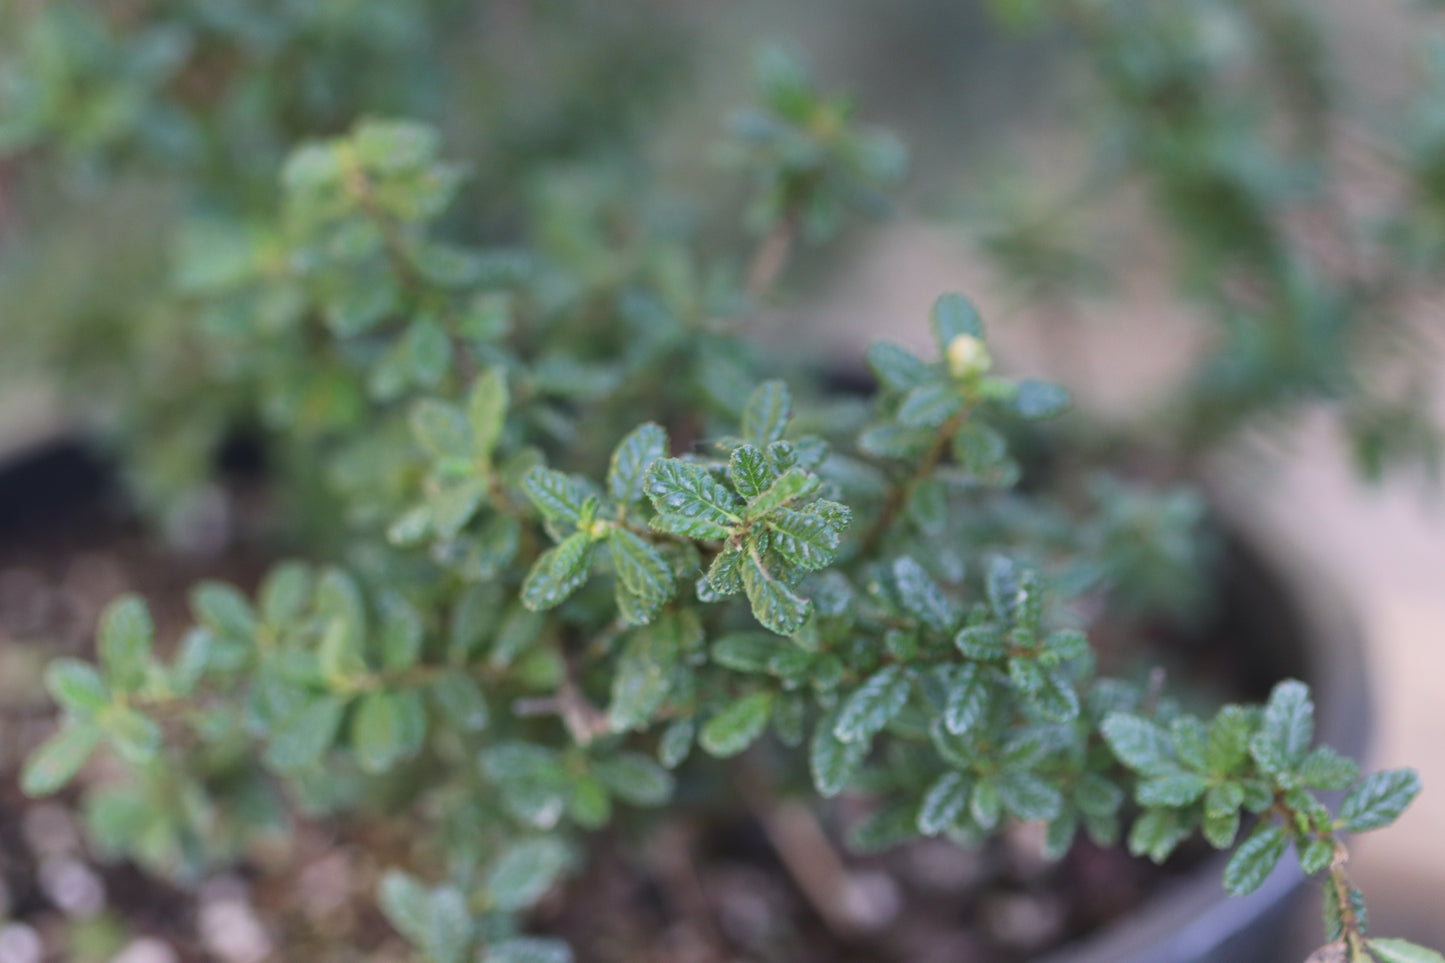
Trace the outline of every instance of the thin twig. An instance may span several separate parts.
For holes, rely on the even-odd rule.
[[[869,932],[886,920],[869,913],[853,876],[824,831],[811,808],[795,800],[779,800],[766,785],[756,766],[748,765],[746,759],[740,771],[739,783],[750,808],[790,877],[806,900],[835,934],[846,936]]]
[[[755,301],[762,301],[773,291],[791,255],[801,228],[801,212],[796,206],[788,210],[763,239],[757,249],[748,270],[746,285],[747,294]]]
[[[878,543],[886,533],[914,487],[934,471],[956,431],[961,427],[971,412],[971,406],[966,406],[940,426],[929,448],[919,463],[914,473],[894,486],[873,524],[862,538],[860,554],[865,557],[872,555]]]

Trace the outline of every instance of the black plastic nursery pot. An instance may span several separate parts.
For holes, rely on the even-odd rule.
[[[1241,684],[1242,691],[1259,691],[1280,678],[1297,677],[1310,682],[1316,698],[1318,738],[1358,759],[1368,749],[1372,724],[1361,634],[1338,593],[1303,559],[1242,533],[1250,530],[1242,520],[1225,520],[1226,545],[1211,643],[1230,648],[1230,658],[1252,677]],[[1293,907],[1307,887],[1295,861],[1287,858],[1260,889],[1246,898],[1228,897],[1221,884],[1225,855],[1215,855],[1179,875],[1160,875],[1156,888],[1137,908],[1100,929],[1039,957],[1042,963],[1276,963],[1289,939]],[[54,527],[75,529],[75,521],[114,515],[117,489],[104,463],[75,445],[61,442],[0,461],[0,561],[13,560],[11,548],[22,539],[29,542]]]

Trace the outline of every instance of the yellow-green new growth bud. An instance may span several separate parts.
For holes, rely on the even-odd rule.
[[[969,379],[985,373],[992,367],[992,358],[987,348],[981,339],[967,334],[961,334],[954,337],[948,344],[945,355],[950,376],[959,380]]]

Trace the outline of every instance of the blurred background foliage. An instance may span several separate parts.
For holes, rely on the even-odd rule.
[[[1107,0],[865,3],[705,4],[641,0],[613,4],[432,1],[378,9],[342,0],[88,3],[8,1],[0,10],[0,154],[4,162],[0,302],[11,376],[47,370],[84,391],[62,391],[68,406],[142,455],[140,491],[167,498],[196,478],[243,401],[203,390],[186,307],[166,295],[176,249],[207,235],[194,224],[231,225],[275,206],[274,182],[283,153],[301,138],[338,133],[363,116],[409,116],[435,124],[466,165],[461,198],[445,226],[458,240],[517,245],[533,230],[558,246],[620,201],[646,196],[642,233],[693,236],[742,199],[734,179],[719,178],[718,117],[742,98],[745,62],[761,37],[806,49],[824,81],[844,79],[914,148],[913,175],[900,209],[968,235],[1014,292],[1062,341],[1077,322],[1059,303],[1109,297],[1119,276],[1138,271],[1118,242],[1121,223],[1156,244],[1179,300],[1205,324],[1206,349],[1155,420],[1155,433],[1182,452],[1201,450],[1261,417],[1320,400],[1337,408],[1367,474],[1400,460],[1434,464],[1439,441],[1421,414],[1427,394],[1417,332],[1398,321],[1431,292],[1445,248],[1445,142],[1436,54],[1423,39],[1415,90],[1378,109],[1353,87],[1316,15],[1291,0],[1203,0],[1147,5]],[[899,148],[876,144],[853,162],[902,170]],[[784,183],[757,202],[755,224],[788,193]],[[822,234],[836,212],[810,212],[809,231]],[[771,145],[806,165],[806,143]],[[766,138],[757,118],[738,117],[739,131]]]

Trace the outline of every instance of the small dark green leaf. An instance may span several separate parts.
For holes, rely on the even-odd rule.
[[[286,625],[301,617],[311,596],[313,585],[311,569],[302,562],[282,562],[271,569],[262,584],[259,594],[261,614],[267,624],[276,627]]]
[[[958,618],[953,606],[940,588],[917,561],[906,555],[895,560],[892,571],[900,602],[910,612],[936,631],[947,631]]]
[[[1217,849],[1224,849],[1232,846],[1237,836],[1241,820],[1239,810],[1232,810],[1227,812],[1206,812],[1202,824],[1202,832],[1207,842]]]
[[[1000,800],[1005,808],[1020,820],[1052,820],[1060,814],[1063,803],[1062,796],[1057,788],[1038,776],[1023,769],[1007,769],[999,773],[997,784]]]
[[[744,441],[764,449],[773,442],[781,439],[791,414],[791,396],[785,383],[774,380],[762,383],[750,396],[743,413],[741,429]]]
[[[589,494],[586,487],[570,476],[541,466],[533,466],[523,478],[523,488],[531,501],[547,520],[559,524],[575,525],[578,521]]]
[[[58,658],[46,667],[44,680],[47,691],[67,712],[84,717],[94,715],[110,703],[112,694],[94,666],[73,658]]]
[[[414,878],[402,871],[391,869],[383,874],[378,890],[378,903],[386,918],[399,933],[415,946],[425,947],[428,941],[430,926],[430,892]]]
[[[155,759],[162,745],[162,733],[155,721],[134,708],[123,705],[111,705],[97,716],[97,723],[110,743],[123,758],[135,764],[145,764]]]
[[[670,772],[647,757],[636,753],[623,753],[613,758],[598,763],[592,768],[595,775],[618,797],[637,806],[661,806],[671,799],[674,787],[674,780]]]
[[[608,536],[608,544],[614,568],[620,581],[637,600],[638,605],[634,612],[633,624],[644,624],[650,621],[660,606],[673,596],[676,588],[671,569],[659,553],[641,537],[625,528],[613,527]]]
[[[360,588],[352,577],[343,570],[332,568],[325,571],[317,585],[315,595],[315,614],[324,618],[338,618],[344,620],[350,629],[364,636],[366,625],[366,611]]]
[[[729,463],[729,475],[736,490],[746,498],[753,498],[765,491],[777,478],[778,474],[770,464],[762,451],[753,445],[744,444],[733,451]]]
[[[1177,758],[1186,768],[1201,772],[1209,772],[1207,759],[1208,729],[1200,719],[1191,715],[1183,715],[1171,720],[1169,730],[1172,744]]]
[[[890,664],[877,671],[852,692],[843,702],[834,731],[836,736],[843,741],[868,740],[883,729],[903,708],[909,696],[911,685],[908,674],[897,664]]]
[[[925,835],[935,836],[951,825],[966,808],[972,787],[967,777],[960,772],[948,772],[934,782],[925,795],[917,817],[917,831]]]
[[[1020,571],[1011,559],[1002,555],[993,555],[989,557],[985,576],[985,587],[990,609],[998,620],[1006,624],[1013,624],[1015,617],[1014,607],[1016,603],[1020,582]]]
[[[365,333],[396,308],[401,293],[397,283],[387,272],[371,272],[351,276],[355,279],[326,304],[325,319],[328,326],[338,338],[350,338]]]
[[[486,497],[488,489],[486,479],[473,475],[450,482],[442,487],[429,497],[426,506],[429,523],[439,537],[446,539],[454,538],[476,515]],[[416,522],[410,518],[403,518],[409,525]],[[398,534],[405,536],[410,534],[403,529]]]
[[[1002,802],[998,786],[992,778],[984,778],[976,783],[971,794],[969,804],[970,814],[981,829],[988,831],[997,826],[1002,815]]]
[[[746,673],[767,673],[773,656],[779,649],[779,642],[776,636],[757,632],[729,633],[716,640],[710,648],[711,657],[714,662],[727,668]]]
[[[1232,856],[1225,868],[1224,883],[1226,891],[1235,896],[1242,896],[1254,891],[1263,883],[1283,855],[1288,844],[1288,836],[1280,827],[1263,825],[1248,836]]]
[[[954,434],[952,441],[953,455],[960,468],[969,473],[979,484],[996,488],[1005,488],[1017,481],[1018,467],[1009,456],[1007,443],[1003,436],[993,429],[979,422],[970,420],[965,422]]]
[[[1376,956],[1380,963],[1445,963],[1445,956],[1434,950],[1403,939],[1393,938],[1378,938],[1367,941],[1370,951]]]
[[[660,763],[668,769],[675,768],[686,760],[691,750],[695,734],[695,723],[690,719],[681,719],[673,722],[666,727],[659,741],[658,754]]]
[[[784,506],[798,502],[817,493],[821,487],[821,483],[817,476],[798,468],[790,468],[779,477],[763,492],[749,502],[747,509],[748,516],[752,518],[760,518]]]
[[[947,528],[948,516],[947,492],[943,481],[936,477],[921,478],[912,486],[908,494],[907,505],[908,515],[923,533],[935,536],[942,534]]]
[[[662,513],[653,517],[649,522],[649,526],[655,531],[677,535],[687,538],[702,540],[724,540],[730,535],[730,529],[705,518],[666,513]]]
[[[949,687],[944,717],[944,723],[949,732],[962,735],[968,732],[985,719],[990,700],[989,686],[979,666],[970,664],[962,666]]]
[[[511,605],[508,609],[493,640],[489,660],[492,665],[499,668],[511,665],[537,638],[543,626],[543,615],[522,605]]]
[[[838,739],[834,731],[838,719],[835,711],[824,716],[818,723],[811,741],[809,755],[810,769],[816,789],[824,798],[832,798],[842,791],[866,758],[869,747],[867,741],[859,740],[848,742]]]
[[[1064,723],[1069,722],[1077,718],[1081,710],[1081,702],[1072,682],[1060,672],[1050,672],[1043,675],[1041,683],[1031,697],[1031,705],[1040,716],[1050,721]]]
[[[654,462],[666,456],[668,441],[666,431],[655,423],[647,423],[637,427],[622,440],[612,454],[607,478],[609,494],[618,506],[627,506],[643,498],[646,473]]]
[[[593,544],[587,532],[577,532],[563,540],[559,545],[543,553],[534,564],[522,586],[521,600],[529,610],[542,611],[558,605],[589,579]]]
[[[1210,725],[1206,755],[1209,770],[1214,773],[1225,774],[1233,773],[1248,756],[1252,730],[1249,713],[1240,706],[1226,706],[1220,710]]]
[[[774,534],[773,547],[796,566],[811,571],[825,567],[833,562],[836,557],[840,541],[840,530],[820,515],[782,508],[774,511],[767,517],[767,526]]]
[[[473,924],[466,898],[455,887],[443,886],[432,891],[428,899],[427,914],[427,931],[424,946],[430,960],[436,963],[463,963],[473,943]]]
[[[169,675],[169,684],[177,693],[186,695],[192,692],[204,673],[213,668],[228,668],[224,654],[224,647],[218,647],[214,635],[204,627],[194,626],[183,637],[173,660]]]
[[[90,721],[70,720],[33,752],[26,761],[20,777],[21,790],[28,796],[37,797],[49,795],[59,790],[70,781],[90,757],[100,740],[100,730]]]
[[[558,840],[544,837],[513,843],[494,863],[487,874],[486,886],[491,896],[493,907],[504,912],[515,912],[531,906],[544,895],[567,868],[571,860],[567,847]]]
[[[1148,810],[1135,820],[1128,837],[1128,847],[1131,854],[1137,856],[1146,856],[1156,864],[1163,863],[1178,845],[1191,834],[1191,826],[1183,820],[1179,810],[1163,808]]]
[[[746,554],[743,550],[729,545],[724,547],[711,564],[705,577],[699,580],[697,589],[700,600],[706,602],[715,601],[735,594],[743,589],[742,572]]]
[[[407,670],[416,664],[421,652],[424,630],[420,614],[415,607],[398,595],[383,596],[382,614],[379,632],[381,663],[384,668],[395,671]]]
[[[741,522],[740,512],[741,506],[736,496],[713,478],[710,472],[699,465],[679,459],[665,458],[656,460],[645,474],[645,489],[656,510],[664,516],[675,516],[698,521],[723,530]]]
[[[1300,764],[1297,770],[1297,775],[1303,785],[1322,790],[1343,790],[1359,779],[1359,766],[1354,760],[1340,755],[1327,746],[1319,746],[1308,754]]]
[[[466,415],[454,405],[428,398],[419,401],[411,408],[410,423],[413,437],[426,453],[435,459],[452,457],[465,458],[471,454],[472,446],[471,430]]]
[[[354,629],[354,623],[342,616],[336,616],[326,622],[318,654],[319,665],[326,680],[336,687],[347,681],[365,674],[368,669],[365,658],[364,637]]]
[[[1195,772],[1175,772],[1151,778],[1140,783],[1136,790],[1135,797],[1141,806],[1183,806],[1194,802],[1202,796],[1208,788],[1208,780]]]
[[[932,380],[935,376],[929,366],[905,349],[889,343],[875,343],[867,349],[867,362],[878,381],[888,389],[897,392],[905,392]]]
[[[428,387],[435,387],[447,373],[452,363],[452,346],[446,332],[434,318],[422,317],[412,323],[404,336],[404,350],[410,358],[412,374],[417,384]]]
[[[419,750],[425,728],[425,713],[421,712],[419,721],[414,692],[377,691],[366,694],[361,700],[351,721],[350,737],[353,752],[361,769],[371,773],[383,773]]]
[[[1155,723],[1142,717],[1120,712],[1112,712],[1104,719],[1101,728],[1107,742],[1114,753],[1124,764],[1144,775],[1168,775],[1177,768],[1173,755],[1172,743],[1167,733]]]
[[[736,755],[744,750],[760,736],[766,727],[772,707],[772,693],[765,691],[757,691],[741,698],[707,721],[699,734],[699,744],[711,755],[723,758]]]
[[[255,613],[245,596],[233,586],[221,582],[207,581],[199,584],[191,592],[190,600],[192,609],[199,622],[224,639],[249,644],[254,641],[257,624]]]
[[[500,368],[491,368],[479,377],[474,383],[468,399],[467,418],[470,431],[470,448],[474,457],[490,459],[501,436],[509,403],[509,396],[504,370]]]
[[[282,722],[271,735],[271,740],[265,755],[267,763],[280,771],[295,771],[316,763],[333,743],[340,724],[344,705],[342,700],[333,696],[321,696],[308,701],[303,708]]]
[[[432,694],[448,721],[464,731],[475,732],[486,728],[490,719],[490,713],[482,691],[476,682],[459,669],[453,669],[448,671],[432,684]]]
[[[1081,774],[1075,784],[1073,799],[1078,808],[1087,815],[1098,817],[1108,817],[1116,813],[1124,802],[1125,794],[1123,789],[1099,773],[1087,772]]]
[[[939,351],[946,354],[950,344],[961,334],[976,338],[983,338],[983,325],[977,310],[968,299],[959,294],[949,293],[941,296],[935,301],[931,311],[931,323]]]
[[[1218,815],[1236,813],[1244,803],[1245,794],[1244,787],[1238,782],[1230,781],[1217,784],[1210,788],[1205,798],[1205,811],[1207,815]]]
[[[1326,839],[1312,839],[1299,853],[1300,864],[1303,871],[1308,875],[1313,875],[1321,871],[1331,863],[1335,851],[1333,845]]]
[[[994,623],[984,623],[977,625],[967,626],[958,632],[954,639],[955,645],[961,653],[971,659],[987,661],[1003,658],[1008,652],[1008,641],[1000,627]]]
[[[785,585],[771,576],[761,565],[755,556],[749,556],[744,564],[742,575],[743,586],[748,598],[754,615],[763,626],[781,635],[791,635],[801,627],[809,615],[809,602],[796,595]]]
[[[926,429],[912,428],[890,422],[869,427],[858,436],[858,447],[863,453],[874,457],[906,460],[919,457],[927,450],[932,442],[934,433]]]
[[[1422,789],[1418,776],[1413,769],[1396,769],[1374,773],[1364,779],[1343,798],[1339,810],[1339,819],[1346,831],[1361,832],[1381,828],[1394,822],[1405,810]]]
[[[898,418],[901,423],[911,428],[937,428],[962,409],[964,401],[956,386],[948,382],[930,382],[911,389],[905,397],[898,411]]]
[[[1055,417],[1067,411],[1071,405],[1070,393],[1060,385],[1034,380],[1021,380],[1016,384],[1017,391],[1011,406],[1021,417],[1031,420],[1041,420]]]
[[[1275,686],[1264,709],[1261,728],[1251,741],[1250,750],[1256,761],[1266,772],[1277,773],[1292,770],[1302,760],[1312,741],[1314,728],[1314,711],[1308,688],[1304,683],[1287,679]]]
[[[624,646],[612,683],[612,701],[609,710],[610,725],[616,732],[642,728],[652,720],[667,698],[675,669],[684,653],[699,643],[702,630],[692,612],[666,613],[649,627],[630,633]]]
[[[111,685],[122,691],[135,691],[143,684],[154,638],[154,625],[144,601],[135,595],[124,595],[111,602],[101,616],[98,632],[98,645],[102,666]]]

